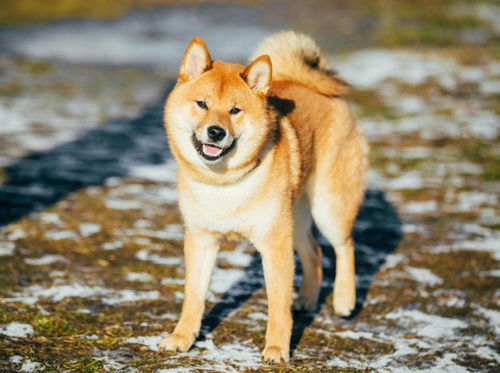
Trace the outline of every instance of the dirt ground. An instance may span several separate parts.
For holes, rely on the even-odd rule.
[[[0,5],[0,253],[0,372],[9,372],[423,372],[500,372],[500,220],[498,202],[500,182],[500,7],[496,1],[283,1],[198,2],[164,1],[104,1],[93,7],[75,6],[76,2],[58,0],[43,8],[36,1],[6,1]],[[352,318],[333,316],[332,295],[335,261],[332,248],[313,230],[322,244],[325,277],[318,307],[312,314],[294,314],[291,362],[286,365],[268,365],[259,360],[264,341],[267,306],[260,258],[249,245],[224,243],[209,293],[201,335],[188,353],[159,353],[157,344],[176,324],[183,296],[182,223],[177,209],[176,172],[162,129],[162,104],[175,79],[176,69],[187,42],[196,34],[205,38],[214,57],[243,62],[264,35],[289,27],[312,34],[323,48],[332,67],[353,86],[347,97],[371,146],[367,194],[355,226],[358,302]],[[296,286],[302,275],[297,263]]]

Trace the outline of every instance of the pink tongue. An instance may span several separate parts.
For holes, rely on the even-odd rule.
[[[203,144],[203,152],[208,155],[213,156],[217,156],[221,153],[223,149],[219,147],[207,144]]]

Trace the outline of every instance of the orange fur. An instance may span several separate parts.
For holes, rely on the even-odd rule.
[[[355,306],[354,249],[351,237],[352,226],[363,196],[367,146],[346,103],[338,98],[347,85],[328,72],[324,58],[310,38],[291,32],[275,34],[264,42],[256,59],[247,66],[212,60],[202,39],[195,38],[188,47],[180,69],[179,81],[167,100],[165,108],[165,124],[170,145],[178,164],[179,203],[186,227],[185,253],[186,273],[185,297],[180,319],[173,333],[162,341],[161,349],[186,351],[192,344],[199,330],[204,308],[204,302],[220,241],[224,237],[236,236],[249,240],[262,255],[269,307],[269,315],[263,359],[272,362],[288,361],[292,318],[293,248],[298,251],[304,270],[304,280],[294,307],[311,309],[315,306],[321,283],[321,252],[309,232],[312,219],[335,248],[337,267],[334,295],[335,313],[347,316]],[[226,135],[219,146],[228,152],[216,160],[208,159],[200,152],[199,144],[204,144],[208,127],[216,125],[223,128]],[[232,112],[236,106],[240,112]]]

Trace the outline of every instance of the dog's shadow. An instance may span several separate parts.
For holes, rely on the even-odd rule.
[[[383,192],[376,190],[368,190],[365,194],[365,198],[357,217],[353,233],[355,243],[357,290],[357,301],[354,311],[347,319],[354,319],[362,309],[365,302],[367,293],[374,276],[384,262],[386,257],[396,249],[402,236],[401,221],[396,209],[385,197]],[[244,270],[240,280],[233,284],[203,318],[201,331],[198,340],[202,340],[233,312],[251,297],[253,293],[264,286],[264,280],[260,255],[255,253],[251,262]],[[313,312],[293,312],[293,328],[291,342],[291,354],[296,349],[302,337],[304,330],[310,325],[332,291],[335,277],[335,257],[333,249],[313,225],[313,233],[316,239],[321,245],[323,253],[323,266],[324,276],[317,306]],[[300,282],[301,274],[300,261],[296,260],[297,270],[294,282],[296,289]]]

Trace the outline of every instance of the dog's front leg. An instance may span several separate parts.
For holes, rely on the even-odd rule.
[[[262,353],[262,358],[266,361],[279,363],[283,361],[288,363],[289,357],[289,352],[292,324],[291,308],[294,266],[293,257],[292,234],[291,224],[287,229],[282,226],[277,227],[267,234],[258,242],[254,242],[256,248],[260,251],[262,256],[268,303],[268,318],[265,347]]]
[[[173,332],[162,341],[160,345],[160,350],[177,351],[187,351],[193,343],[199,332],[200,327],[205,305],[205,299],[208,289],[219,246],[218,238],[207,232],[199,230],[186,229],[184,246],[185,268],[185,280],[184,299],[180,318]]]

